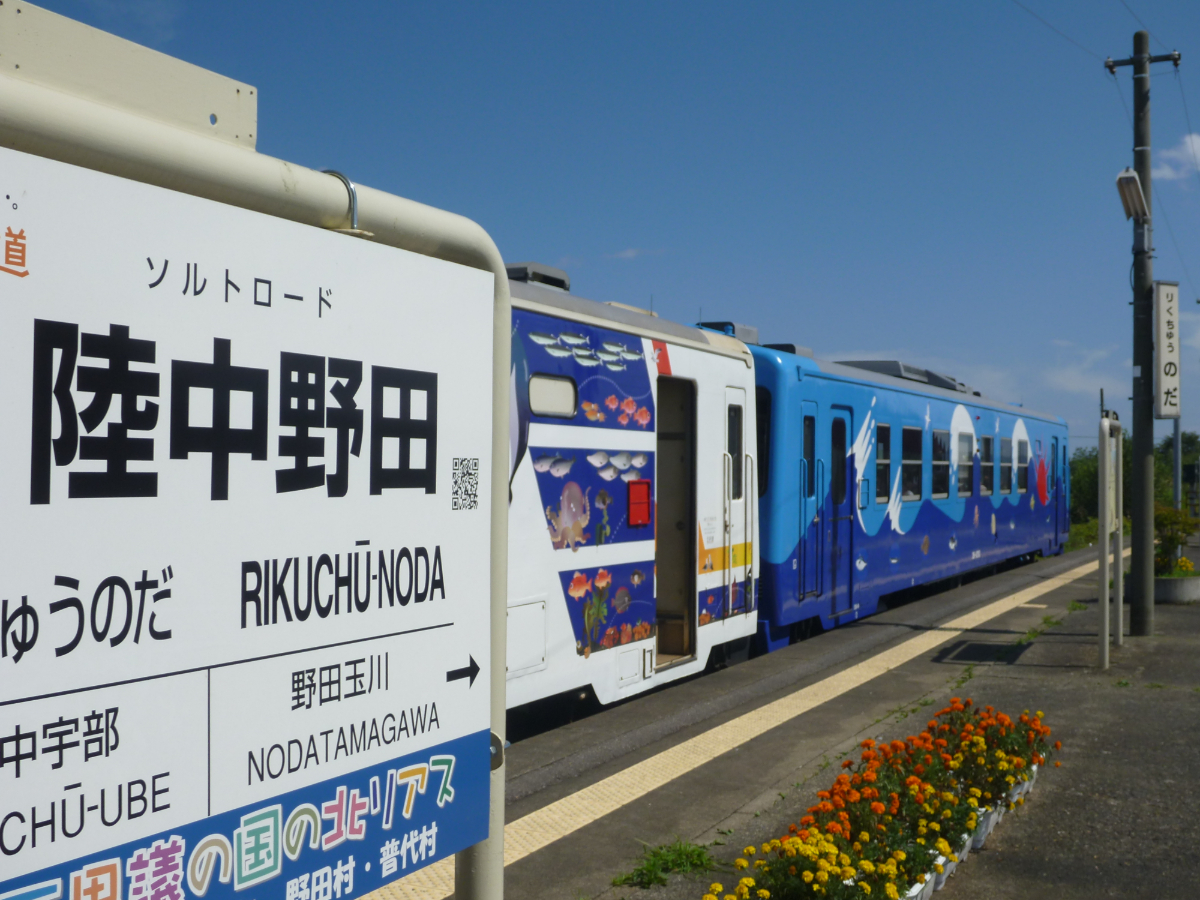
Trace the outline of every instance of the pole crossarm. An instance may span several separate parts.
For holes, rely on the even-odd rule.
[[[1104,61],[1105,68],[1111,73],[1115,75],[1116,68],[1126,66],[1132,66],[1145,59],[1149,63],[1172,62],[1178,69],[1182,55],[1177,51],[1172,51],[1171,53],[1148,57],[1138,56],[1115,61],[1110,57]]]

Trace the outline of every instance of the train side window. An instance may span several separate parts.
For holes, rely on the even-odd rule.
[[[1050,491],[1054,491],[1056,487],[1056,467],[1055,462],[1057,458],[1057,439],[1051,440],[1050,464],[1048,467],[1048,486]]]
[[[876,424],[876,502],[888,504],[891,481],[890,425],[884,424]]]
[[[968,433],[960,433],[957,438],[958,444],[958,481],[957,492],[959,497],[967,497],[973,495],[973,436]]]
[[[742,444],[743,410],[740,405],[732,404],[727,407],[727,434],[728,452],[731,459],[731,500],[738,500],[742,498],[743,492],[743,474],[744,462]]]
[[[806,479],[807,483],[805,486],[806,496],[812,498],[815,494],[815,444],[816,428],[814,416],[805,416],[803,420],[803,457],[806,463]]]
[[[950,441],[949,431],[933,430],[932,437],[931,497],[935,499],[942,499],[949,497]]]
[[[903,427],[902,432],[902,501],[922,500],[923,492],[922,475],[923,453],[923,429],[919,428]]]
[[[1008,438],[1000,438],[1000,493],[1007,494],[1012,492],[1012,440]]]
[[[840,506],[845,502],[846,496],[846,420],[835,416],[831,423],[831,464],[830,468],[833,503],[835,508]]]
[[[572,378],[533,374],[529,380],[529,396],[530,410],[536,415],[549,417],[572,418],[576,415],[577,403],[577,391],[575,382]]]
[[[1018,493],[1025,493],[1028,488],[1029,446],[1028,442],[1021,439],[1018,443],[1017,474],[1017,485]]]
[[[994,480],[994,437],[990,436],[980,436],[979,442],[980,462],[980,493],[985,496],[993,494]]]
[[[771,427],[771,393],[766,387],[758,386],[756,390],[756,421],[758,484],[759,497],[764,496],[767,490],[769,471]]]

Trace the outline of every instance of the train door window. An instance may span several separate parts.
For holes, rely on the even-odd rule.
[[[1029,448],[1028,442],[1021,439],[1018,443],[1017,472],[1017,485],[1018,493],[1025,493],[1028,488]]]
[[[1054,490],[1056,486],[1056,462],[1058,454],[1057,449],[1058,442],[1056,438],[1051,440],[1050,464],[1048,468],[1048,486],[1050,491]]]
[[[957,493],[961,498],[973,495],[973,435],[969,433],[961,433],[957,435],[958,451],[958,466],[957,470],[958,478]]]
[[[756,389],[756,416],[758,472],[758,492],[760,497],[765,495],[768,483],[770,451],[771,402],[772,396],[770,390],[759,385]]]
[[[1007,494],[1012,492],[1012,440],[1008,438],[1000,438],[1000,493]]]
[[[993,494],[994,480],[994,439],[991,435],[980,436],[979,442],[980,462],[980,493],[985,496]]]
[[[885,504],[889,501],[889,494],[891,482],[891,462],[890,425],[884,424],[876,424],[876,501]]]
[[[805,461],[806,481],[805,490],[807,498],[815,496],[815,469],[816,463],[815,454],[816,421],[814,416],[804,416],[803,423],[803,457]]]
[[[729,455],[731,459],[731,500],[738,500],[742,498],[743,492],[743,475],[744,463],[742,445],[743,409],[741,405],[732,404],[727,407],[727,446]]]
[[[931,496],[935,499],[942,499],[949,497],[950,453],[950,435],[949,431],[934,430],[932,444]]]
[[[535,374],[530,377],[528,386],[530,409],[535,415],[551,417],[572,418],[576,415],[577,401],[577,388],[573,378]]]
[[[923,429],[919,428],[903,427],[902,432],[902,501],[922,500],[923,492],[922,476],[923,454]]]
[[[845,502],[846,496],[846,420],[836,416],[831,421],[831,462],[830,467],[833,504],[835,508],[840,506]]]

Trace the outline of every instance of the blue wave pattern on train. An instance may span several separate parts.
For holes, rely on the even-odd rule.
[[[825,629],[876,612],[881,596],[1029,553],[1060,554],[1067,537],[1067,432],[1064,420],[996,403],[969,392],[955,393],[883,378],[780,350],[753,346],[758,394],[761,513],[759,649],[772,650],[788,644],[799,624],[816,617]]]

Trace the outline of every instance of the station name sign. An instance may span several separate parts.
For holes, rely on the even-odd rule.
[[[0,496],[7,535],[0,547],[0,899],[5,900],[165,900],[243,896],[257,900],[351,900],[487,837],[489,766],[489,501],[493,275],[481,271],[20,153],[0,149],[0,227],[6,243],[0,274],[0,419]]]
[[[1180,418],[1180,376],[1179,292],[1177,283],[1156,281],[1154,285],[1155,338],[1154,357],[1155,418]]]

